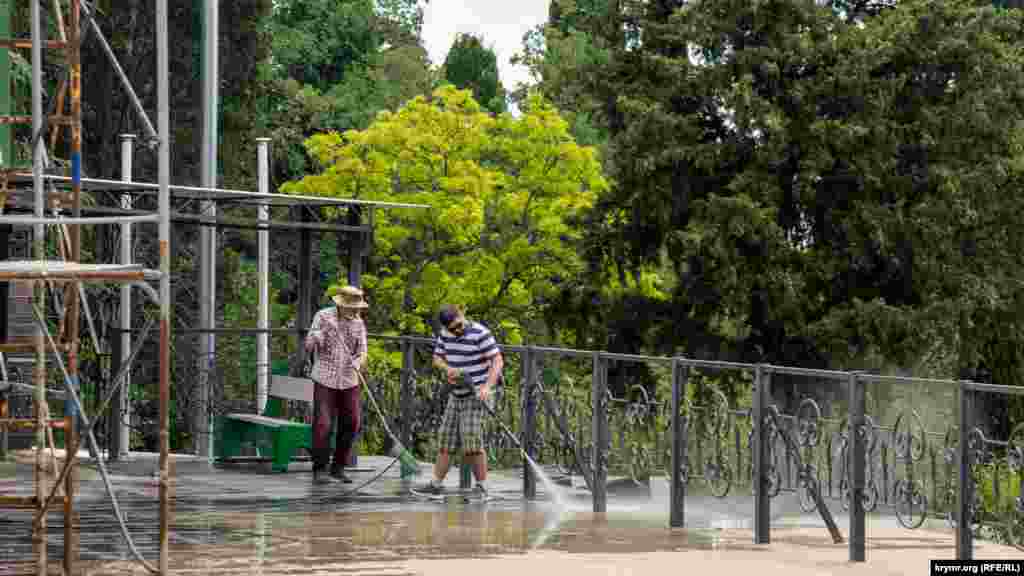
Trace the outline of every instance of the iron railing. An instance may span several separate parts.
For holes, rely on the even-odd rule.
[[[943,519],[957,532],[957,557],[971,558],[973,536],[985,525],[1019,548],[1024,549],[1024,504],[1019,496],[1024,479],[1024,424],[1018,425],[1007,439],[991,439],[973,421],[971,402],[979,394],[1024,395],[1024,389],[962,381],[885,376],[874,374],[530,346],[504,345],[506,383],[498,401],[498,415],[516,432],[534,459],[557,473],[582,476],[591,493],[594,512],[606,511],[610,476],[642,485],[661,481],[669,484],[671,526],[682,526],[687,491],[723,498],[742,489],[754,492],[755,542],[770,541],[769,502],[780,494],[794,493],[803,511],[820,513],[828,526],[834,527],[828,508],[834,505],[850,511],[849,559],[864,560],[865,513],[886,509],[894,512],[902,526],[918,529],[928,517]],[[433,342],[430,338],[373,336],[402,359],[398,377],[384,368],[372,371],[371,381],[396,422],[401,441],[429,459],[434,451],[433,435],[443,412],[440,374],[431,368]],[[865,404],[874,386],[934,386],[961,397],[942,429],[929,429],[912,403],[892,415],[870,413]],[[518,450],[489,423],[487,433],[490,460],[495,467],[523,465]],[[792,400],[790,413],[774,398],[772,381],[797,378],[814,382],[810,392]],[[621,373],[626,365],[646,365],[650,388],[626,377],[609,386],[610,369]],[[528,466],[522,466],[524,497],[536,497],[537,486]],[[969,529],[961,529],[960,517],[970,518]],[[373,420],[368,418],[367,434],[372,434]],[[837,528],[832,538],[843,539]],[[985,481],[986,491],[975,489]]]

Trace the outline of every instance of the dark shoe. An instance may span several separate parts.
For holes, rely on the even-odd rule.
[[[330,477],[338,481],[342,482],[346,484],[350,484],[354,481],[350,477],[345,474],[343,468],[336,468],[331,470]]]
[[[442,495],[445,493],[445,489],[443,485],[437,484],[432,483],[434,482],[428,482],[428,483],[418,486],[413,490],[421,493],[431,495]]]
[[[322,472],[313,472],[313,485],[328,485],[337,483],[339,481],[337,479]]]

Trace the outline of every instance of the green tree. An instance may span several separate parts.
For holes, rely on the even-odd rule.
[[[563,296],[562,310],[567,326],[581,314],[597,317],[626,313],[621,301],[601,301],[595,293],[611,273],[634,284],[643,271],[671,265],[660,281],[671,289],[671,302],[630,296],[651,342],[718,357],[841,367],[903,366],[956,376],[965,370],[988,369],[1000,382],[1019,383],[1022,378],[1020,211],[1021,121],[1021,11],[999,11],[968,1],[948,0],[937,2],[907,1],[859,22],[829,6],[792,2],[650,2],[639,15],[620,7],[581,32],[602,57],[581,67],[582,107],[600,103],[599,120],[610,135],[605,157],[615,188],[601,199],[587,226],[590,273]],[[642,42],[628,41],[629,29],[639,30]]]
[[[260,64],[257,71],[258,89],[254,91],[258,112],[253,123],[253,136],[270,136],[274,141],[273,173],[276,181],[296,179],[306,173],[309,163],[302,142],[316,132],[332,130],[342,131],[366,128],[380,110],[394,109],[412,96],[429,93],[436,81],[419,36],[423,12],[415,0],[289,0],[276,6],[267,26],[273,43],[273,56]],[[239,148],[252,148],[251,143],[237,142]]]
[[[375,52],[382,40],[375,26],[376,13],[373,0],[282,0],[275,3],[274,15],[270,22],[269,32],[272,40],[272,62],[281,77],[293,78],[303,84],[312,86],[323,92],[342,80],[346,71],[353,65],[366,62],[368,55]]]
[[[500,81],[496,55],[492,49],[485,46],[481,37],[470,34],[458,34],[446,57],[444,65],[445,78],[458,88],[471,90],[475,99],[492,112],[497,114],[506,111],[507,107],[505,90]]]
[[[376,216],[374,274],[363,277],[379,313],[372,315],[385,329],[422,333],[431,329],[434,311],[445,301],[465,304],[472,315],[488,322],[509,343],[543,336],[543,309],[555,295],[560,284],[581,271],[574,243],[580,232],[569,223],[607,187],[595,149],[578,146],[568,133],[566,124],[548,102],[534,94],[519,119],[505,113],[495,117],[483,111],[468,90],[458,90],[449,85],[435,91],[431,99],[417,97],[395,112],[383,112],[367,130],[315,135],[306,142],[310,153],[322,165],[322,172],[283,186],[288,193],[335,196],[431,205],[430,209],[389,210]]]

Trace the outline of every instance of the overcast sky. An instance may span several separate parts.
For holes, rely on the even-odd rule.
[[[546,20],[550,0],[430,0],[424,9],[423,40],[434,65],[441,65],[457,33],[471,33],[483,36],[486,45],[494,50],[497,57],[501,82],[509,91],[519,83],[527,81],[529,77],[524,67],[509,65],[509,59],[521,49],[523,35],[530,29]]]

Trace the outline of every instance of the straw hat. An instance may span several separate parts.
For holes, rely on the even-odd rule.
[[[361,309],[365,309],[369,307],[364,298],[363,291],[350,285],[340,287],[334,286],[328,289],[328,294],[337,305],[344,308]]]

